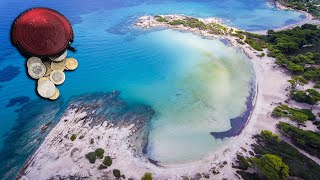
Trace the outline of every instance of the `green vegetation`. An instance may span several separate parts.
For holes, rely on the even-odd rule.
[[[276,63],[284,67],[293,73],[293,74],[298,75],[309,81],[313,81],[316,82],[320,81],[320,49],[318,48],[320,44],[320,29],[315,25],[305,24],[300,27],[296,27],[292,29],[276,32],[273,30],[269,30],[266,35],[259,35],[247,32],[239,31],[232,35],[239,37],[241,35],[246,37],[245,42],[255,49],[255,50],[262,51],[263,48],[269,48],[269,54],[267,55],[276,58]]]
[[[96,156],[95,152],[89,152],[89,153],[84,156],[89,160],[89,162],[92,164],[94,164],[96,160]]]
[[[308,109],[304,109],[290,108],[289,106],[282,104],[284,105],[282,105],[275,107],[272,113],[272,116],[275,117],[279,118],[282,117],[288,117],[292,120],[297,122],[303,124],[306,122],[304,121],[311,120],[311,121],[315,120],[315,116],[312,112],[312,111]]]
[[[167,22],[167,20],[161,16],[157,15],[156,17],[155,15],[155,20],[159,22]]]
[[[320,93],[318,93],[318,91],[314,89],[307,89],[306,91],[296,90],[291,90],[290,94],[292,99],[298,102],[305,103],[307,103],[311,105],[315,105],[320,99]]]
[[[148,173],[145,173],[143,177],[142,176],[141,180],[152,180],[152,174],[147,172]]]
[[[262,130],[260,134],[262,138],[266,141],[275,142],[280,142],[281,140],[279,135],[278,134],[274,134],[270,131],[266,130]]]
[[[251,145],[255,154],[253,158],[244,157],[240,155],[237,155],[237,161],[240,166],[232,166],[238,169],[236,172],[244,179],[254,180],[257,179],[284,179],[290,176],[294,179],[314,180],[316,177],[320,177],[320,166],[312,160],[302,154],[296,149],[287,143],[280,139],[278,135],[265,130],[266,131],[261,131],[261,133],[254,136],[256,143]],[[255,168],[258,171],[254,172],[249,167]]]
[[[96,156],[100,159],[103,159],[104,155],[104,150],[101,148],[99,148],[95,150],[95,152]]]
[[[109,156],[105,156],[104,160],[103,161],[103,165],[110,166],[112,165],[112,158]]]
[[[246,43],[252,47],[254,49],[258,51],[263,51],[263,48],[267,48],[267,42],[265,42],[263,36],[261,35],[250,33],[248,32],[238,31],[235,34],[231,34],[237,37],[242,37],[240,36],[246,37],[245,42]]]
[[[320,146],[320,134],[310,131],[306,131],[295,127],[287,123],[281,122],[277,125],[277,127],[281,132],[284,135],[291,139],[292,142],[296,145],[310,154],[319,158],[320,158],[320,150],[319,152]]]
[[[114,169],[113,171],[113,175],[117,178],[116,179],[124,178],[125,180],[125,176],[123,174],[122,176],[120,170],[116,169]]]
[[[182,25],[186,27],[195,28],[197,28],[201,30],[207,30],[209,33],[214,34],[223,34],[227,33],[227,29],[226,27],[216,23],[205,24],[205,23],[195,18],[186,18],[182,20],[174,20],[169,22],[169,24],[173,26]]]
[[[174,20],[168,23],[171,25],[183,25],[187,27],[195,28],[199,28],[201,30],[205,30],[209,27],[206,24],[199,20],[195,18],[187,18],[183,20]]]
[[[84,156],[89,160],[90,163],[94,164],[97,158],[102,159],[103,159],[104,155],[104,150],[101,148],[96,149],[94,152],[90,152]]]
[[[242,33],[244,32],[238,31],[232,35],[235,36],[243,40],[245,39],[245,37]]]
[[[287,80],[291,83],[293,89],[295,89],[297,85],[303,86],[309,82],[304,78],[301,76],[293,76],[291,80]]]
[[[255,165],[262,174],[264,176],[268,179],[272,180],[283,179],[287,179],[289,175],[289,168],[282,160],[280,156],[269,154],[264,154],[266,155],[262,155],[262,157],[258,158],[253,158],[254,163]]]
[[[284,1],[280,1],[286,6],[296,10],[300,10],[308,12],[314,16],[319,17],[320,17],[320,12],[319,1],[313,0],[288,0]]]
[[[237,155],[237,159],[236,161],[238,164],[238,166],[232,166],[238,169],[244,170],[248,170],[248,169],[250,166],[251,159],[250,158],[246,158],[240,155]]]
[[[98,167],[99,170],[106,169],[109,167],[103,164],[100,164]]]
[[[121,177],[121,173],[120,170],[116,169],[113,170],[113,174],[116,178],[120,178]]]
[[[258,134],[253,137],[257,140],[257,144],[252,144],[252,147],[256,155],[255,157],[259,158],[260,157],[266,154],[271,154],[276,155],[282,158],[282,160],[289,168],[289,175],[292,176],[298,177],[307,180],[314,180],[316,176],[317,177],[320,177],[320,166],[317,164],[312,160],[302,154],[297,150],[293,147],[287,143],[283,141],[277,141],[277,137],[273,140],[262,134]],[[273,135],[271,136],[275,136],[277,135]]]
[[[74,134],[72,134],[70,138],[71,141],[74,141],[76,139],[76,135]]]
[[[320,52],[318,47],[320,43],[320,29],[318,29],[316,25],[306,24],[300,27],[296,27],[290,30],[275,32],[271,30],[269,31],[267,36],[263,36],[260,38],[270,44],[268,47],[270,51],[269,56],[276,57],[276,63],[286,68],[294,74],[300,75],[306,79],[311,80],[317,82],[320,78],[320,70],[319,66],[320,60]]]

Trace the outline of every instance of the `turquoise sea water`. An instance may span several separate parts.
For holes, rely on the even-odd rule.
[[[138,28],[132,27],[133,22],[142,15],[169,14],[177,13],[200,17],[207,17],[214,16],[222,18],[229,25],[248,30],[260,30],[278,27],[303,20],[303,14],[291,11],[280,11],[271,7],[263,0],[245,0],[162,1],[158,0],[112,1],[69,1],[65,2],[47,1],[8,1],[0,0],[0,78],[0,146],[3,150],[0,159],[5,165],[0,172],[2,176],[6,173],[15,174],[33,150],[22,152],[21,148],[31,147],[35,149],[39,144],[30,144],[18,139],[9,139],[11,133],[24,130],[19,128],[20,124],[27,125],[32,122],[35,133],[48,117],[27,116],[29,111],[23,111],[28,118],[21,118],[21,113],[14,112],[22,106],[18,105],[7,107],[10,100],[18,97],[35,115],[50,111],[54,103],[37,98],[35,90],[35,81],[27,77],[25,70],[25,60],[10,43],[9,35],[11,23],[21,12],[27,8],[42,6],[53,8],[66,15],[73,25],[75,36],[74,46],[78,49],[77,53],[68,55],[73,56],[79,60],[79,68],[75,71],[66,73],[67,80],[59,88],[62,98],[65,104],[71,96],[80,95],[86,93],[120,91],[122,97],[125,101],[150,105],[156,112],[151,121],[148,150],[148,157],[164,163],[181,163],[191,161],[204,156],[218,148],[228,140],[216,140],[209,133],[230,130],[230,119],[240,116],[246,107],[246,99],[249,94],[253,73],[250,63],[244,55],[236,49],[227,46],[218,40],[207,40],[189,33],[185,33],[169,30],[153,30],[145,31]],[[60,105],[59,110],[55,110],[51,118],[56,118],[63,110],[64,106]],[[37,124],[29,118],[44,119]],[[35,138],[31,135],[24,138]]]

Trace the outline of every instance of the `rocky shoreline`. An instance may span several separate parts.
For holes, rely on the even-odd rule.
[[[64,114],[60,119],[57,125],[52,130],[37,151],[29,159],[22,169],[17,179],[39,179],[62,178],[75,177],[79,178],[102,177],[113,177],[112,173],[108,175],[111,170],[98,170],[98,163],[90,164],[85,157],[88,152],[100,148],[105,148],[106,154],[116,161],[117,158],[125,155],[139,159],[143,159],[141,152],[142,146],[146,140],[146,135],[144,130],[146,122],[153,116],[154,112],[150,107],[144,106],[138,106],[133,110],[129,109],[123,101],[118,98],[119,92],[115,91],[113,93],[107,94],[98,94],[95,99],[88,100],[88,96],[82,97],[75,102],[71,103]],[[75,135],[75,139],[71,138]]]

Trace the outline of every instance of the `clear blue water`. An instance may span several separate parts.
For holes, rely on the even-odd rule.
[[[137,102],[149,105],[157,112],[152,121],[152,128],[150,132],[149,157],[165,162],[183,162],[204,156],[225,142],[213,139],[208,133],[214,131],[224,131],[230,128],[229,119],[239,116],[245,107],[245,100],[249,93],[249,83],[252,78],[252,68],[243,54],[217,40],[206,40],[194,35],[169,30],[151,31],[144,31],[130,26],[138,17],[144,15],[167,14],[184,14],[199,17],[207,17],[214,16],[222,18],[229,25],[248,30],[260,30],[274,28],[303,20],[303,15],[297,12],[289,11],[280,11],[269,6],[265,0],[201,0],[195,1],[127,0],[98,1],[72,0],[60,2],[27,0],[22,2],[15,0],[8,1],[0,0],[0,71],[8,67],[5,72],[0,74],[0,148],[11,146],[10,151],[17,151],[22,144],[17,141],[7,139],[12,132],[19,130],[20,123],[29,124],[29,120],[36,127],[40,126],[44,117],[25,116],[33,119],[22,118],[16,111],[20,105],[6,107],[10,100],[18,97],[25,100],[29,98],[30,102],[25,103],[33,114],[42,113],[49,110],[43,105],[53,103],[38,98],[35,92],[35,82],[26,76],[25,67],[25,60],[10,43],[10,26],[19,13],[28,8],[41,6],[56,9],[65,15],[73,25],[75,36],[74,46],[78,49],[77,53],[68,55],[73,56],[79,60],[79,69],[74,72],[66,72],[67,79],[64,84],[59,87],[62,99],[66,102],[71,96],[97,92],[109,92],[115,90],[121,91],[121,97],[130,102]],[[0,157],[6,169],[1,171],[2,176],[6,170],[14,174],[32,151],[27,151],[23,156],[18,153],[13,157],[8,156],[4,150]],[[62,106],[51,115],[57,116],[64,110]],[[190,145],[186,140],[199,143],[192,148],[185,148]],[[178,153],[184,149],[191,149],[183,153]]]

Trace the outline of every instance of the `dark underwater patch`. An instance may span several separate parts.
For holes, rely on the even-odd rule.
[[[245,112],[241,115],[237,117],[230,120],[231,125],[231,129],[227,130],[229,131],[219,132],[212,132],[210,133],[213,137],[217,139],[221,139],[225,138],[232,137],[239,135],[242,131],[243,129],[246,125],[250,117],[251,113],[253,109],[253,101],[256,93],[254,87],[252,87],[250,93],[250,94],[247,98],[246,104],[246,108]]]
[[[21,72],[19,67],[15,67],[15,66],[10,65],[4,68],[5,69],[0,70],[0,82],[5,82],[10,81],[17,76],[19,76],[17,75]]]
[[[7,105],[6,106],[7,108],[10,107],[17,105],[21,105],[30,101],[30,98],[26,96],[21,96],[17,97],[10,99]]]
[[[289,25],[294,24],[300,22],[298,21],[293,19],[289,19],[285,21],[285,25]]]

